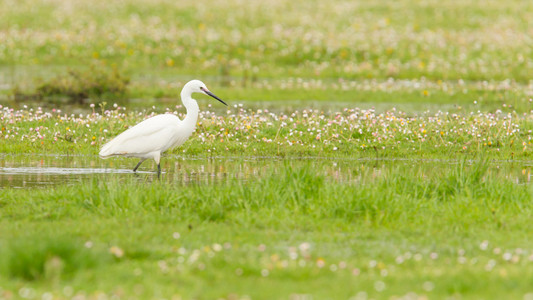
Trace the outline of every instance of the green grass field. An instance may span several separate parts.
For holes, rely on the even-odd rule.
[[[264,299],[312,296],[319,298],[346,298],[365,295],[372,298],[413,295],[437,298],[448,296],[471,298],[519,298],[530,290],[531,262],[530,222],[532,189],[527,185],[520,185],[488,172],[487,163],[455,165],[445,176],[435,172],[406,174],[406,167],[393,167],[376,178],[372,168],[354,170],[360,177],[359,181],[340,184],[327,175],[311,161],[293,168],[289,162],[282,170],[268,169],[260,177],[246,181],[230,180],[216,185],[144,182],[133,179],[116,181],[113,177],[97,178],[84,184],[47,189],[2,191],[2,267],[4,295],[30,289],[35,296],[47,293],[59,298],[81,295],[91,298],[104,294],[126,298],[178,297],[190,298],[247,297]]]
[[[533,269],[531,155],[533,150],[531,21],[533,4],[521,0],[499,1],[287,1],[130,1],[0,0],[0,281],[0,299],[533,299]],[[125,158],[101,160],[96,156],[101,146],[123,130],[155,114],[172,113],[185,117],[178,95],[183,84],[194,77],[200,79],[230,106],[226,107],[197,94],[201,110],[196,131],[186,144],[163,157],[161,179],[157,179],[153,162],[144,162],[137,176],[128,172],[138,161]],[[90,96],[70,100],[72,93]],[[49,92],[58,86],[70,91]]]

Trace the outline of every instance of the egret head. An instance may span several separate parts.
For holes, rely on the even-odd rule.
[[[199,80],[191,80],[184,86],[184,90],[189,90],[190,94],[195,93],[202,93],[210,96],[214,98],[222,103],[227,106],[227,104],[207,89],[206,85],[201,81]]]

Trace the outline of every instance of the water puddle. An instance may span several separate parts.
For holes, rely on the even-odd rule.
[[[411,174],[418,177],[440,176],[461,168],[458,161],[448,160],[359,159],[305,158],[284,159],[269,157],[235,158],[200,158],[164,157],[162,163],[163,174],[158,180],[155,163],[146,160],[137,172],[133,174],[132,169],[138,161],[134,159],[120,158],[102,160],[95,156],[63,156],[5,155],[0,157],[0,189],[11,188],[33,188],[48,187],[61,184],[73,185],[94,180],[103,181],[111,179],[129,179],[134,178],[142,182],[161,180],[165,182],[185,184],[191,183],[206,184],[230,180],[250,180],[289,167],[298,168],[309,164],[315,170],[329,179],[340,182],[361,182],[385,177],[393,170],[398,174]],[[529,184],[533,178],[533,161],[493,161],[488,163],[488,173],[495,174],[503,179],[511,180],[519,184]]]
[[[6,167],[4,168],[0,167],[0,173],[4,175],[17,175],[30,174],[53,175],[69,175],[92,174],[121,173],[131,173],[132,171],[128,169],[113,169],[91,168],[68,168],[46,167],[20,167],[16,168],[10,167]],[[142,171],[138,172],[141,173]]]
[[[282,161],[271,159],[267,161],[260,158],[244,159],[214,158],[185,159],[178,157],[164,157],[161,166],[163,172],[159,179],[156,172],[156,165],[151,161],[145,161],[135,174],[132,170],[138,160],[133,159],[118,158],[103,160],[95,156],[43,156],[21,155],[5,155],[0,157],[0,188],[36,188],[62,184],[75,184],[91,180],[99,180],[104,181],[110,178],[134,178],[142,182],[157,180],[185,183],[203,183],[207,184],[230,179],[245,180],[253,176],[257,176],[273,164],[279,163]]]

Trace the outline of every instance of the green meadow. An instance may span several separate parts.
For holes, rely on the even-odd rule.
[[[533,299],[532,185],[533,89],[529,73],[533,66],[530,21],[533,17],[533,4],[526,1],[302,1],[204,1],[136,0],[130,1],[0,0],[0,281],[0,299]],[[153,161],[144,162],[136,175],[131,172],[138,160],[129,158],[99,159],[99,148],[122,131],[151,116],[164,113],[186,116],[178,96],[184,82],[200,78],[228,107],[196,93],[201,110],[195,132],[183,146],[168,151],[162,159],[159,179]]]

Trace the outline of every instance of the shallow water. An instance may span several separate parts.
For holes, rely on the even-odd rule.
[[[460,162],[452,160],[424,160],[378,159],[371,158],[359,159],[305,158],[284,159],[268,157],[235,158],[229,157],[207,158],[186,158],[174,156],[164,157],[162,161],[162,176],[158,179],[155,164],[151,161],[145,161],[136,174],[131,171],[138,160],[124,158],[100,159],[96,156],[66,156],[52,155],[46,156],[24,155],[0,155],[0,188],[43,188],[61,184],[74,185],[94,180],[127,179],[135,178],[141,182],[150,182],[156,180],[172,183],[189,184],[189,183],[208,184],[230,180],[252,180],[288,167],[297,168],[310,166],[320,174],[331,180],[342,182],[361,182],[385,177],[393,170],[402,174],[410,174],[421,178],[443,175],[461,168]],[[487,173],[521,184],[530,183],[532,179],[533,161],[489,161]]]

